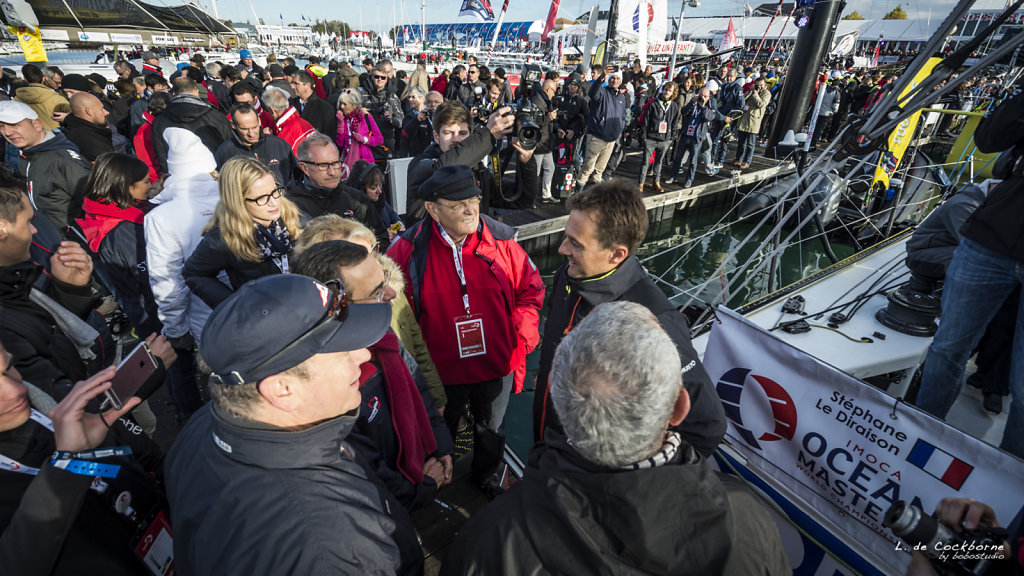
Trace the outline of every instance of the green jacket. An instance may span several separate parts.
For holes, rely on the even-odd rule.
[[[758,92],[752,91],[745,97],[745,106],[743,114],[736,125],[735,129],[739,131],[751,133],[758,133],[767,107],[771,99],[771,92],[766,88]]]

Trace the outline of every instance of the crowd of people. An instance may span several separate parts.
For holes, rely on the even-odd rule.
[[[428,505],[453,478],[455,438],[462,422],[470,422],[473,447],[469,479],[492,503],[473,518],[453,543],[442,571],[453,574],[585,573],[782,574],[791,571],[772,519],[744,485],[712,470],[708,459],[726,433],[725,412],[692,344],[686,321],[646,274],[635,256],[649,225],[641,191],[678,178],[690,186],[702,157],[710,175],[726,160],[730,133],[738,135],[734,164],[749,168],[784,71],[723,66],[707,76],[684,68],[672,81],[657,83],[649,70],[597,66],[564,79],[550,72],[532,86],[512,87],[504,73],[471,60],[431,79],[423,62],[408,76],[387,60],[298,65],[288,59],[259,67],[244,49],[235,67],[198,56],[167,77],[155,52],[141,52],[142,67],[118,60],[115,83],[28,64],[0,101],[0,132],[7,144],[0,193],[0,558],[15,574],[145,573],[216,574],[422,573],[424,558],[409,514]],[[540,314],[546,291],[539,272],[499,213],[564,200],[568,218],[543,331]],[[533,409],[534,447],[523,480],[507,491],[500,474],[509,396],[527,387],[527,354],[539,351]],[[842,117],[871,106],[871,77],[830,75],[824,139],[834,138]],[[145,399],[165,385],[181,429],[166,458],[149,437],[157,423]],[[113,368],[116,344],[134,337],[153,370]],[[611,179],[631,137],[649,160],[630,179]],[[389,159],[408,157],[407,191],[390,190]],[[408,209],[400,215],[387,200],[404,191]],[[536,138],[522,130],[524,114],[537,124]],[[580,174],[574,186],[561,186],[568,172]]]

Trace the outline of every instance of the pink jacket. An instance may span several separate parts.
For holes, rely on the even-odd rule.
[[[362,110],[358,109],[345,116],[341,112],[337,112],[338,128],[336,139],[343,161],[349,158],[349,146],[357,146],[358,158],[352,160],[351,164],[358,160],[364,160],[370,163],[375,163],[371,147],[382,145],[384,141],[382,134],[371,115],[365,114]]]

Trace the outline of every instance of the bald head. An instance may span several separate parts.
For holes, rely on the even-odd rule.
[[[107,116],[108,113],[98,98],[90,93],[81,92],[71,96],[70,103],[73,115],[83,120],[97,124],[106,124]]]
[[[542,88],[549,98],[553,97],[557,92],[557,82],[553,80],[548,79],[543,82]]]

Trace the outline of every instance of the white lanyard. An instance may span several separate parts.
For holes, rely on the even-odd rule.
[[[24,465],[12,459],[0,454],[0,470],[5,470],[13,472],[36,476],[40,469]],[[52,421],[45,415],[32,408],[30,418],[46,428],[52,432],[53,428]]]
[[[457,246],[442,226],[438,224],[441,236],[453,250],[453,257],[457,274],[458,274],[462,291],[463,302],[467,316],[470,315],[470,308],[468,294],[467,285],[462,262],[461,243]]]

